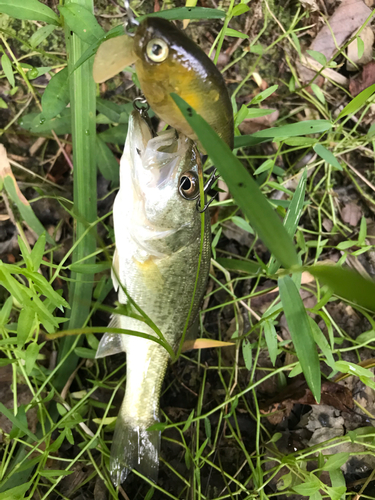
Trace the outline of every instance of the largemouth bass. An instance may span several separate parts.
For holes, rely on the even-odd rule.
[[[150,128],[139,112],[134,111],[130,117],[128,133],[120,167],[120,188],[115,201],[113,210],[116,247],[113,266],[115,271],[113,279],[120,304],[128,302],[123,287],[134,301],[149,317],[160,330],[174,351],[178,348],[191,304],[198,267],[201,236],[201,216],[197,210],[195,197],[199,191],[198,171],[201,167],[200,157],[192,140],[173,129],[153,138]],[[135,468],[153,481],[157,481],[160,443],[160,431],[146,430],[158,421],[160,391],[170,355],[164,347],[151,340],[125,334],[106,333],[102,338],[97,353],[97,358],[125,351],[127,356],[126,393],[116,424],[111,451],[110,472],[115,485],[122,483],[131,469]],[[206,285],[210,261],[210,218],[205,215],[204,241],[198,282],[188,327],[192,330]],[[110,326],[156,336],[154,330],[143,321],[122,315],[114,314]]]
[[[234,132],[232,104],[222,75],[204,51],[173,24],[163,18],[148,17],[136,29],[134,37],[125,35],[107,40],[99,48],[95,57],[93,74],[95,82],[102,82],[113,76],[125,67],[135,62],[136,71],[142,91],[155,113],[168,124],[192,139],[197,141],[197,137],[170,96],[171,93],[177,93],[205,119],[225,142],[232,148]]]

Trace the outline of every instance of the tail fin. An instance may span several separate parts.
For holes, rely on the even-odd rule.
[[[111,449],[110,464],[110,471],[112,482],[116,487],[125,481],[130,471],[134,468],[145,476],[155,482],[157,481],[159,462],[160,439],[161,431],[147,431],[145,427],[139,426],[133,426],[123,418],[120,411],[117,420]]]

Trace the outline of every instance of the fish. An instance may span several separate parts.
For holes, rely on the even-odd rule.
[[[124,67],[134,63],[141,90],[154,112],[169,125],[193,140],[199,140],[196,135],[169,94],[176,93],[181,97],[204,118],[220,137],[233,149],[234,134],[233,111],[230,97],[222,75],[215,65],[202,49],[172,23],[162,18],[154,17],[146,17],[135,30],[134,37],[128,34],[107,40],[100,45],[95,57],[93,71],[94,80],[99,83],[104,81],[121,71]]]
[[[118,302],[131,308],[133,300],[159,329],[175,353],[179,346],[192,303],[192,307],[186,337],[194,336],[201,300],[205,291],[209,272],[211,238],[209,217],[204,211],[204,234],[199,272],[198,265],[200,255],[202,220],[197,208],[197,197],[199,193],[198,173],[202,167],[199,153],[193,141],[180,132],[170,129],[154,137],[149,125],[139,111],[133,111],[129,119],[129,126],[124,150],[120,164],[120,187],[114,203],[113,212],[115,242],[116,248],[113,260],[113,284],[118,293]],[[153,481],[157,482],[161,433],[157,430],[147,430],[159,421],[159,404],[161,388],[170,356],[165,348],[151,339],[143,338],[132,335],[107,332],[101,337],[96,356],[98,358],[126,351],[126,387],[124,400],[117,418],[110,456],[110,472],[112,481],[116,486],[124,482],[133,467]],[[108,326],[155,336],[156,332],[150,326],[133,315],[127,316],[115,312]]]

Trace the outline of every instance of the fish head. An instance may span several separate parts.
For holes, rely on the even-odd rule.
[[[149,255],[162,256],[171,254],[190,244],[200,237],[201,219],[196,207],[196,201],[199,196],[198,170],[201,166],[200,156],[192,140],[173,129],[168,130],[154,137],[147,122],[143,118],[139,112],[135,111],[130,115],[128,134],[124,154],[128,161],[127,169],[130,163],[130,171],[125,171],[128,176],[127,180],[120,178],[120,191],[125,181],[129,183],[127,187],[129,191],[127,198],[132,203],[130,221],[130,231],[132,239]],[[121,162],[121,170],[124,168]]]

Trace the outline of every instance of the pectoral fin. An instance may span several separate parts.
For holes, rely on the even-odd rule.
[[[100,358],[116,354],[121,352],[125,352],[123,344],[123,335],[116,333],[105,333],[101,339],[96,354],[95,358]],[[120,319],[118,315],[113,315],[110,322],[108,326],[110,328],[121,328]]]

